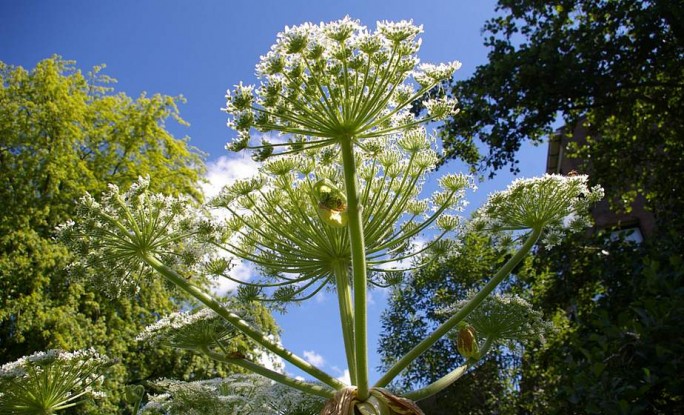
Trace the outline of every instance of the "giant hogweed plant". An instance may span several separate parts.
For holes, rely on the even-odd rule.
[[[53,349],[43,352],[38,352],[0,366],[0,414],[25,415],[50,415],[102,397],[103,372],[112,363],[107,357],[99,354],[93,349],[87,349],[70,352]]]
[[[145,179],[124,193],[114,186],[98,200],[90,196],[83,199],[81,221],[64,227],[62,234],[82,254],[86,265],[112,271],[115,282],[139,285],[155,272],[205,305],[211,318],[188,318],[169,335],[169,344],[195,350],[223,362],[232,363],[278,383],[327,400],[321,414],[421,414],[414,401],[430,396],[451,384],[477,363],[492,345],[534,332],[521,301],[496,301],[495,289],[542,237],[553,242],[567,226],[584,226],[587,207],[601,196],[600,189],[588,189],[585,176],[564,177],[551,175],[529,180],[517,180],[507,190],[491,196],[468,226],[458,220],[465,190],[472,184],[465,175],[448,174],[439,179],[440,190],[426,198],[421,190],[438,157],[425,124],[455,114],[457,103],[447,98],[425,100],[426,115],[416,116],[409,111],[413,102],[451,77],[460,64],[420,64],[417,57],[421,28],[409,22],[379,22],[373,33],[349,17],[327,24],[287,27],[257,66],[260,86],[237,85],[227,95],[228,124],[238,135],[227,147],[234,151],[249,151],[262,163],[257,176],[228,185],[202,212],[183,200],[149,194]],[[478,231],[509,232],[520,241],[515,252],[482,289],[449,310],[450,317],[371,384],[368,376],[367,289],[399,284],[408,272],[458,248],[448,236],[467,227]],[[305,301],[324,289],[336,292],[351,386],[344,383],[296,355],[193,282],[208,275],[231,279],[239,284],[237,298],[244,301],[261,301],[279,305]],[[467,362],[432,384],[400,396],[386,388],[414,359],[445,335],[454,335]],[[315,382],[296,379],[260,364],[258,359],[232,350],[226,335],[237,331],[262,348],[307,373]],[[230,275],[233,258],[249,261],[257,267],[260,276],[243,281]],[[223,210],[225,219],[213,219],[204,211]]]

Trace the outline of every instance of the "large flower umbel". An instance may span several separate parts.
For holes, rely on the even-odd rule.
[[[74,351],[51,350],[34,354],[0,366],[0,413],[21,415],[50,414],[76,406],[90,399],[101,397],[102,393],[98,391],[103,379],[103,372],[110,363],[109,359],[99,354],[93,349]]]
[[[203,414],[207,415],[222,414],[241,414],[260,415],[313,413],[322,406],[321,398],[304,394],[294,389],[272,382],[265,378],[254,375],[234,374],[226,378],[186,382],[163,379],[151,382],[153,390],[164,390],[161,394],[150,395],[140,414],[145,415],[174,414]]]
[[[299,301],[311,297],[341,274],[346,275],[352,261],[349,232],[346,226],[340,226],[346,207],[342,164],[339,153],[330,147],[326,150],[308,150],[296,155],[285,155],[265,161],[257,177],[237,182],[225,188],[212,204],[229,212],[228,220],[217,227],[224,233],[224,240],[220,245],[232,255],[250,261],[263,271],[264,281],[238,281],[228,271],[227,262],[220,258],[208,265],[209,273],[232,279],[242,285],[241,294],[266,299],[264,294],[271,293],[271,298],[281,302]],[[356,161],[360,189],[359,202],[361,206],[368,269],[371,273],[370,284],[380,286],[392,284],[402,271],[422,265],[430,258],[443,253],[449,246],[443,236],[458,229],[459,223],[457,214],[463,205],[462,197],[472,182],[465,175],[447,175],[440,180],[441,190],[427,198],[420,198],[425,174],[434,167],[437,157],[424,130],[414,129],[407,132],[368,142],[368,150],[357,152]],[[415,240],[428,228],[433,228],[435,237],[419,244]]]
[[[269,156],[276,146],[283,146],[285,151],[298,151],[302,146],[311,147],[327,146],[343,139],[352,139],[360,144],[364,138],[377,137],[416,126],[426,121],[444,118],[455,112],[456,101],[448,99],[432,99],[427,101],[428,115],[421,119],[415,119],[408,111],[410,104],[433,87],[452,77],[454,71],[460,67],[459,62],[438,65],[420,64],[416,54],[421,44],[417,36],[423,29],[409,21],[394,22],[378,22],[375,31],[371,33],[357,21],[347,17],[339,21],[317,25],[308,23],[290,28],[279,34],[277,42],[257,65],[257,74],[262,80],[260,87],[237,85],[232,91],[228,91],[225,111],[230,115],[228,125],[238,132],[237,138],[228,147],[234,150],[253,148],[261,149],[261,157]],[[276,131],[290,135],[288,143],[273,144],[265,141],[257,145],[250,143],[250,131],[253,127],[261,132]]]
[[[126,286],[136,289],[146,284],[147,277],[151,270],[142,258],[146,255],[156,255],[168,265],[174,267],[188,278],[199,275],[197,265],[212,252],[205,214],[186,196],[173,197],[149,193],[149,178],[140,178],[124,193],[116,185],[110,185],[108,191],[101,196],[99,201],[87,193],[80,202],[77,222],[71,222],[59,227],[59,238],[76,253],[80,255],[80,260],[72,266],[75,276],[82,269],[95,270],[96,277],[88,276],[95,279],[99,287],[112,294],[119,294]]]
[[[598,186],[588,188],[588,175],[565,176],[552,174],[547,174],[541,177],[529,179],[517,179],[504,191],[498,192],[491,195],[486,203],[478,212],[474,225],[493,231],[508,230],[524,230],[528,229],[539,230],[545,228],[552,231],[568,228],[582,229],[589,225],[587,213],[592,205],[603,198],[603,190]]]

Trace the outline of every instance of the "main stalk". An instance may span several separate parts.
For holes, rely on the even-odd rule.
[[[354,322],[355,362],[349,362],[350,366],[356,364],[356,382],[358,398],[362,401],[367,400],[369,393],[367,347],[367,306],[366,302],[367,272],[364,234],[363,230],[362,211],[357,187],[356,166],[353,148],[353,141],[351,137],[342,137],[340,141],[344,172],[344,176],[347,201],[348,225],[351,244],[354,306]]]

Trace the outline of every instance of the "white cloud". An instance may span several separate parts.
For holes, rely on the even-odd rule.
[[[236,180],[249,178],[257,174],[259,165],[244,153],[239,155],[221,156],[217,160],[207,163],[207,172],[205,176],[208,182],[202,184],[202,189],[204,194],[207,199],[217,196],[224,186],[234,183]]]
[[[317,304],[321,304],[327,301],[327,296],[325,292],[321,291],[315,295],[314,298]]]
[[[250,158],[244,154],[233,154],[229,156],[222,156],[214,161],[207,163],[206,183],[202,183],[202,189],[206,199],[210,199],[218,195],[223,187],[231,184],[238,180],[248,178],[257,174],[259,165]],[[252,265],[243,261],[236,261],[234,266],[229,273],[233,278],[244,281],[249,281],[256,271]],[[226,278],[218,277],[213,281],[212,288],[212,292],[217,295],[224,295],[236,289],[238,284]],[[215,209],[211,212],[217,220],[224,219],[228,213],[224,210],[219,209]],[[226,253],[225,258],[232,259]]]
[[[269,351],[265,349],[262,349],[260,354],[257,358],[258,363],[262,365],[261,366],[279,373],[284,373],[285,369],[285,364],[284,360],[280,357]],[[271,334],[267,336],[268,340],[276,343],[282,345],[279,336]]]
[[[254,266],[248,262],[240,260],[236,260],[235,265],[228,273],[230,276],[241,281],[249,281],[257,272]],[[216,277],[214,281],[212,281],[212,292],[217,295],[223,296],[234,290],[238,287],[237,283],[229,279],[222,277]]]
[[[369,306],[373,306],[376,305],[376,302],[372,291],[368,290],[366,296],[366,301]]]
[[[338,380],[348,385],[351,385],[350,373],[348,369],[345,369],[342,375],[336,378]]]
[[[304,351],[303,354],[305,360],[314,366],[319,367],[319,368],[324,366],[325,360],[322,355],[319,354],[314,351]]]
[[[338,373],[339,375],[336,379],[348,385],[351,385],[351,382],[350,373],[348,369],[342,370],[338,367],[333,365],[332,369],[333,371]]]
[[[385,270],[401,270],[408,269],[412,268],[411,258],[408,259],[396,260],[376,265],[376,267]],[[410,252],[416,252],[422,250],[430,241],[422,236],[416,236],[411,242],[412,244]]]

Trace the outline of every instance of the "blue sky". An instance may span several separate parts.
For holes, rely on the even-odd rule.
[[[277,33],[287,25],[335,20],[349,15],[373,29],[376,21],[410,19],[424,26],[423,45],[419,54],[421,61],[435,63],[458,60],[464,64],[456,75],[456,79],[467,78],[477,66],[485,63],[487,52],[483,45],[481,29],[486,19],[495,15],[495,1],[435,0],[410,1],[336,0],[290,0],[256,1],[201,0],[197,1],[161,0],[75,1],[0,0],[0,15],[4,16],[0,30],[0,60],[8,64],[32,68],[39,61],[55,54],[77,62],[77,66],[85,72],[95,65],[107,64],[106,74],[117,79],[116,90],[135,97],[144,92],[151,94],[182,95],[188,100],[180,109],[182,117],[190,123],[190,127],[168,126],[177,137],[189,136],[192,144],[207,153],[211,178],[215,186],[233,177],[252,171],[250,160],[229,155],[223,147],[232,137],[223,112],[225,90],[240,82],[255,83],[254,66],[275,40]],[[346,367],[334,296],[330,293],[276,317],[283,330],[283,344],[294,352],[309,359],[336,376],[342,376]],[[379,377],[374,369],[379,363],[375,353],[380,314],[385,304],[385,293],[374,291],[369,305],[371,381]],[[543,174],[546,148],[524,146],[521,155],[521,168],[523,177]],[[478,192],[468,196],[472,206],[478,206],[490,191],[503,188],[512,178],[504,174],[492,182],[480,183]],[[461,168],[456,162],[446,166],[452,171]],[[251,270],[243,266],[242,271],[247,273]]]

